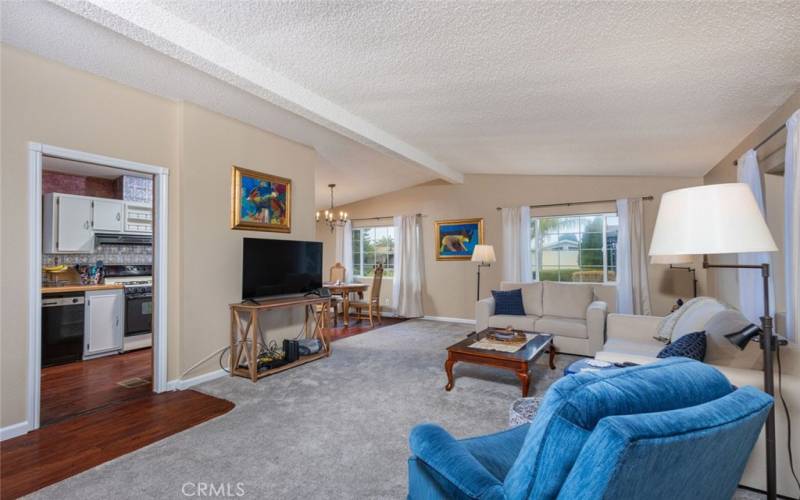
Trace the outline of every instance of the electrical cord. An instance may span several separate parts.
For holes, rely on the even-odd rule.
[[[260,323],[258,324],[259,342],[261,347],[258,352],[258,356],[267,355],[276,355],[282,351],[275,340],[266,341],[262,328]],[[230,346],[226,346],[216,351],[193,366],[181,375],[181,377],[196,367],[208,360],[219,352],[218,362],[221,369],[227,373],[230,373],[230,370],[223,361],[225,354],[230,352]],[[298,334],[294,337],[294,341],[300,338],[305,334],[307,326],[305,321]],[[239,341],[237,345],[242,343],[245,341]]]
[[[776,350],[776,356],[778,368],[778,390],[780,394],[780,398],[784,408],[786,416],[788,429],[787,432],[787,446],[790,470],[795,481],[800,489],[800,481],[795,471],[793,456],[791,445],[791,431],[792,427],[791,422],[790,415],[786,401],[783,395],[782,386],[782,373],[780,353],[780,349],[779,346]]]

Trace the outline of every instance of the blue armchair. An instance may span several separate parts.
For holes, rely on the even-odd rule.
[[[409,500],[433,499],[600,499],[604,498],[693,499],[730,499],[772,403],[772,397],[749,386],[735,390],[719,371],[708,365],[683,358],[671,358],[656,363],[618,370],[585,372],[563,378],[552,385],[532,423],[487,436],[457,440],[436,424],[415,426],[410,435]]]

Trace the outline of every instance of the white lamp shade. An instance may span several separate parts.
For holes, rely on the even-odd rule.
[[[700,254],[721,254],[777,251],[777,247],[749,186],[742,183],[731,183],[700,186],[676,190],[663,194],[649,251],[649,256],[666,256]]]
[[[694,257],[691,255],[655,255],[651,257],[651,264],[678,265],[688,265],[694,263]]]
[[[492,263],[496,262],[496,259],[493,247],[492,245],[475,245],[471,260],[473,262],[488,263]]]

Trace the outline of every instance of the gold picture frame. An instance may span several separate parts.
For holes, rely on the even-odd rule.
[[[470,219],[457,219],[434,221],[436,259],[441,261],[462,260],[470,260],[476,244],[484,244],[484,218],[472,218]]]
[[[231,229],[252,230],[285,233],[291,233],[291,179],[281,177],[243,168],[235,165],[232,168],[231,198]]]

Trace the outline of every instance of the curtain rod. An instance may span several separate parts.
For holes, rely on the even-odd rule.
[[[378,216],[378,217],[356,218],[348,219],[351,221],[364,221],[373,220],[390,219],[394,217],[395,216]],[[424,217],[427,216],[421,213],[417,213],[416,216]]]
[[[752,149],[757,151],[757,150],[768,142],[779,133],[787,127],[784,123],[753,148]],[[734,166],[738,166],[738,159],[733,161]]]
[[[534,205],[530,205],[529,208],[543,208],[563,206],[570,206],[603,203],[615,202],[618,200],[612,199],[605,200],[583,201],[563,203],[546,204]],[[650,201],[655,198],[651,195],[639,197],[643,200]],[[496,207],[497,211],[502,210],[503,207]]]

